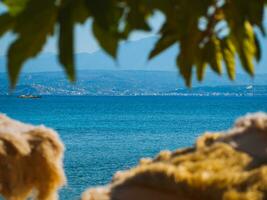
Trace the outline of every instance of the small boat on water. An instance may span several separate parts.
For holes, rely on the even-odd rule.
[[[19,96],[18,97],[18,98],[29,99],[38,99],[42,97],[38,95],[21,95]]]
[[[248,90],[249,90],[253,89],[253,85],[249,85],[245,88]]]

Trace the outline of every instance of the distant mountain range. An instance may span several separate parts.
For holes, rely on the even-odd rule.
[[[137,41],[123,42],[120,45],[118,55],[118,59],[114,60],[103,51],[101,50],[91,53],[79,53],[75,55],[76,61],[76,65],[79,70],[123,70],[139,70],[162,71],[177,71],[175,61],[178,50],[178,47],[174,45],[154,59],[150,61],[147,60],[149,52],[153,47],[157,41],[157,37],[154,36],[138,40]],[[62,70],[57,60],[57,55],[52,53],[45,53],[27,62],[24,67],[23,72],[46,72],[60,71]],[[261,63],[257,65],[256,69],[256,73],[261,73],[259,74],[267,73],[267,57],[263,56]],[[0,55],[0,72],[4,72],[6,69],[6,57]],[[237,73],[245,73],[241,69],[239,64],[237,64]]]
[[[179,77],[177,72],[163,71],[144,71],[130,70],[126,71],[120,70],[85,70],[78,72],[78,81],[74,84],[69,83],[63,72],[26,73],[22,74],[19,82],[12,94],[15,95],[80,95],[105,96],[119,96],[150,95],[178,95],[182,96],[193,95],[218,96],[218,95],[237,96],[250,95],[253,93],[256,95],[267,95],[267,78],[266,74],[258,74],[252,82],[248,75],[238,74],[235,82],[229,81],[226,75],[219,77],[213,74],[207,74],[205,81],[202,83],[198,83],[195,79],[193,82],[193,88],[189,89],[185,88],[181,77]],[[0,73],[0,95],[8,95],[8,81],[6,77],[6,73]]]
[[[99,50],[92,53],[81,53],[75,54],[76,64],[78,70],[112,70],[116,69],[129,70],[164,70],[162,71],[171,70],[175,70],[175,56],[177,52],[177,47],[174,46],[158,57],[148,62],[147,58],[150,49],[152,49],[154,45],[157,40],[157,37],[151,37],[136,41],[126,42],[121,42],[119,49],[118,58],[119,59],[115,60],[108,55],[102,50]],[[33,72],[62,71],[61,66],[58,62],[56,54],[50,53],[44,53],[26,63],[24,68],[24,72]],[[6,64],[6,57],[0,55],[0,72],[4,72]]]
[[[150,37],[140,40],[121,43],[119,48],[118,59],[114,61],[111,57],[101,50],[91,53],[80,53],[75,55],[78,74],[78,81],[74,84],[70,84],[67,80],[57,60],[57,54],[49,53],[42,54],[26,63],[16,89],[13,93],[15,95],[27,94],[44,95],[161,95],[194,94],[204,94],[204,91],[213,91],[213,95],[220,88],[224,91],[231,90],[235,87],[238,94],[243,88],[245,93],[247,92],[246,87],[252,84],[265,88],[267,84],[267,67],[263,67],[267,62],[266,55],[256,69],[257,74],[254,81],[237,66],[237,79],[233,82],[229,81],[226,75],[220,78],[208,69],[206,77],[202,84],[193,79],[193,89],[189,90],[185,88],[182,78],[178,74],[176,67],[175,61],[178,50],[178,46],[173,46],[151,61],[147,60],[149,52],[153,47],[157,41],[157,37]],[[6,78],[6,73],[0,73],[0,95],[4,95],[8,94],[8,82]],[[6,57],[0,55],[0,72],[6,72]],[[264,90],[260,90],[262,94],[267,94]]]

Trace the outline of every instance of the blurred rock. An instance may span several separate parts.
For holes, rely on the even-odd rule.
[[[63,169],[62,160],[64,147],[56,132],[43,126],[36,127],[31,125],[24,124],[13,120],[3,115],[0,115],[0,193],[5,199],[14,200],[23,200],[32,197],[33,199],[44,200],[53,200],[57,199],[57,189],[65,183],[65,175]]]
[[[114,175],[113,180],[109,185],[105,187],[89,189],[82,196],[82,200],[168,200],[262,200],[267,199],[267,115],[263,113],[256,113],[258,114],[249,115],[237,120],[233,129],[226,132],[214,133],[206,133],[198,139],[195,146],[191,148],[183,149],[172,152],[165,151],[161,153],[154,159],[143,159],[138,166],[130,170],[123,172],[119,172]]]

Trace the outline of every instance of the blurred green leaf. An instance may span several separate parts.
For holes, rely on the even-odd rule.
[[[177,40],[176,35],[175,37],[175,32],[172,31],[167,29],[167,24],[164,24],[162,29],[161,30],[162,35],[158,41],[157,42],[152,51],[150,52],[149,59],[151,59],[153,58],[168,48],[174,44]]]
[[[111,24],[110,25],[110,20],[113,20],[113,16],[110,15],[112,12],[114,8],[113,0],[88,0],[86,1],[87,7],[88,9],[93,16],[98,25],[99,26],[103,29],[104,29],[108,30]]]
[[[83,23],[91,16],[91,14],[89,10],[86,5],[86,0],[75,0],[77,1],[70,0],[70,1],[69,5],[72,10],[73,19],[70,20],[73,20],[74,22]]]
[[[73,81],[75,80],[74,57],[74,50],[73,43],[74,37],[73,33],[74,29],[74,22],[73,18],[74,16],[71,1],[67,1],[67,2],[60,11],[59,14],[59,60],[60,62],[63,66],[70,80]]]
[[[156,44],[153,50],[150,52],[149,59],[151,59],[158,55],[159,54],[163,51],[165,50],[175,43],[176,40],[177,42],[176,38],[170,35],[171,36],[168,36],[164,37],[164,36],[159,39],[159,40]]]
[[[255,35],[254,39],[255,43],[255,52],[256,50],[255,56],[257,61],[259,62],[261,59],[262,55],[261,51],[260,42],[256,34]]]
[[[243,67],[250,75],[254,75],[254,67],[253,60],[257,54],[256,48],[255,45],[255,39],[253,29],[250,23],[246,21],[245,21],[242,27],[241,25],[238,29],[234,31],[231,36],[241,62]]]
[[[90,15],[90,13],[86,6],[86,1],[84,0],[75,0],[77,1],[70,0],[66,0],[62,3],[58,18],[59,28],[59,60],[68,76],[71,81],[75,81],[76,77],[75,69],[74,52],[74,30],[75,24],[76,22],[80,23],[84,23],[86,20]]]
[[[186,86],[191,87],[192,71],[193,66],[191,62],[187,62],[189,61],[184,57],[187,55],[181,54],[177,57],[177,65],[178,65],[180,70],[180,74],[181,74],[185,81]]]
[[[11,87],[14,87],[16,83],[23,64],[27,59],[35,56],[41,51],[43,46],[46,41],[47,37],[53,33],[54,27],[56,20],[57,14],[57,10],[54,0],[30,0],[25,9],[21,13],[17,15],[16,23],[14,27],[14,31],[18,34],[18,38],[15,41],[10,47],[8,53],[8,71],[11,84]]]
[[[208,52],[207,46],[205,46],[201,48],[198,48],[197,54],[196,58],[197,57],[196,63],[197,73],[197,79],[200,81],[202,81],[204,77],[206,68],[207,68],[208,56],[209,55]]]
[[[202,81],[204,77],[207,64],[202,62],[203,63],[199,63],[197,66],[197,79],[200,81]]]
[[[3,0],[3,2],[8,8],[11,15],[16,15],[23,11],[27,4],[29,0]]]
[[[119,38],[118,36],[114,35],[111,33],[106,32],[105,30],[98,26],[98,25],[94,20],[93,27],[93,32],[98,41],[100,46],[109,54],[115,58],[117,54],[117,50],[118,46]]]
[[[1,15],[0,16],[0,36],[1,36],[7,32],[8,31],[12,29],[14,25],[14,18],[12,16],[11,17],[9,13],[5,13]]]
[[[182,40],[180,44],[180,53],[177,58],[177,66],[179,67],[180,73],[183,77],[185,81],[185,84],[189,87],[191,87],[192,71],[194,66],[196,62],[198,50],[198,44],[197,46],[198,36],[199,36],[198,32],[192,32],[191,35],[193,37],[187,37]],[[189,38],[191,39],[192,38],[189,43]]]
[[[75,80],[74,43],[74,31],[76,23],[82,23],[91,18],[93,22],[93,33],[102,49],[115,58],[116,56],[119,42],[128,38],[134,30],[151,31],[149,19],[157,10],[166,18],[165,23],[158,32],[159,39],[154,48],[150,53],[149,59],[153,58],[174,44],[179,44],[179,52],[177,56],[177,66],[187,85],[191,86],[191,77],[196,67],[197,78],[201,81],[204,77],[206,67],[210,66],[217,74],[222,74],[222,63],[224,62],[230,79],[235,79],[235,58],[238,56],[244,69],[250,74],[254,75],[254,61],[261,59],[260,42],[256,34],[256,29],[260,30],[265,37],[264,11],[267,0],[229,0],[225,1],[209,0],[137,0],[133,1],[128,0],[35,0],[5,0],[1,1],[8,7],[8,13],[0,15],[0,36],[12,30],[17,35],[17,39],[10,47],[8,55],[8,69],[11,85],[14,86],[21,68],[26,60],[35,56],[42,50],[48,36],[52,34],[55,27],[59,27],[59,40],[58,44],[60,61],[71,80]]]
[[[221,45],[223,57],[226,67],[228,75],[231,80],[234,80],[235,78],[235,50],[234,46],[230,40],[226,38],[221,41]]]
[[[149,8],[143,4],[141,3],[146,2],[141,0],[137,0],[135,1],[129,1],[128,4],[129,8],[126,13],[125,26],[123,33],[127,35],[131,33],[132,31],[136,30],[151,31],[151,29],[147,21],[148,16],[151,14],[151,10],[146,8]]]
[[[214,36],[210,39],[210,40],[207,45],[208,49],[208,52],[210,52],[209,58],[208,62],[211,67],[211,69],[215,72],[220,75],[222,74],[222,54],[221,52],[219,39]]]

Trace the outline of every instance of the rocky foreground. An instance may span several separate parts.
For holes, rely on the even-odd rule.
[[[58,199],[57,191],[65,182],[65,177],[62,162],[64,147],[56,132],[43,126],[36,127],[31,125],[24,124],[9,118],[3,115],[0,115],[0,193],[6,200],[23,200],[29,199],[30,195],[33,199],[44,200],[53,200]]]
[[[233,129],[226,132],[216,133],[207,133],[198,139],[195,146],[191,148],[181,149],[174,152],[163,151],[155,159],[145,159],[141,160],[140,164],[133,169],[115,174],[113,180],[108,186],[90,189],[82,195],[82,200],[169,200],[262,200],[267,199],[267,115],[259,113],[254,115],[249,115],[238,120]]]
[[[263,113],[252,114],[237,120],[233,128],[226,132],[214,133],[206,133],[198,139],[194,147],[182,149],[173,152],[163,151],[153,159],[147,158],[141,160],[139,165],[127,171],[118,172],[114,175],[113,180],[109,185],[101,187],[89,189],[82,194],[82,200],[206,200],[267,200],[267,115]],[[21,200],[30,198],[41,200],[50,200],[57,199],[57,191],[65,182],[65,177],[62,165],[63,145],[55,132],[42,126],[36,127],[15,121],[5,116],[0,116],[0,194],[5,198],[11,200]]]

